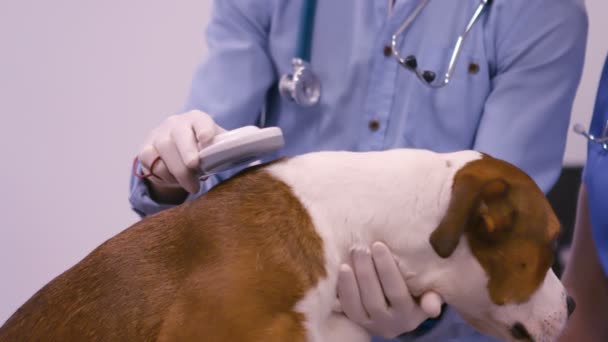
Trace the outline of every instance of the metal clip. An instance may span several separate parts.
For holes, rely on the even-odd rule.
[[[578,123],[574,125],[573,130],[574,132],[583,136],[590,141],[601,145],[604,151],[608,151],[608,136],[607,138],[608,130],[608,120],[607,120],[603,130],[602,129],[602,134],[599,138],[595,136],[589,132],[587,132],[583,125]]]

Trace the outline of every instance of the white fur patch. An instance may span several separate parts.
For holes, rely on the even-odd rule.
[[[331,310],[336,297],[337,274],[341,263],[351,263],[348,258],[351,248],[369,246],[376,241],[384,241],[399,258],[401,266],[407,268],[412,281],[421,291],[434,277],[425,278],[430,261],[443,263],[430,248],[428,237],[441,219],[448,205],[451,193],[451,181],[456,171],[469,161],[481,158],[479,153],[471,151],[448,154],[438,154],[429,151],[403,149],[379,152],[358,153],[344,152],[326,152],[304,155],[268,167],[269,172],[290,186],[295,195],[307,209],[316,228],[324,243],[325,265],[328,275],[298,303],[297,310],[305,314],[307,318],[307,328],[312,341],[334,341],[324,335],[331,331],[333,337],[348,335],[350,342],[356,336],[363,341],[369,341],[369,336],[359,327],[349,321],[341,322]],[[337,327],[345,331],[338,333]]]
[[[412,294],[418,296],[429,290],[435,291],[455,309],[481,330],[490,329],[495,334],[499,331],[503,338],[510,339],[509,328],[516,322],[525,320],[530,333],[539,341],[545,336],[556,336],[565,319],[565,297],[563,286],[550,270],[543,285],[528,303],[516,306],[497,306],[492,303],[487,288],[488,276],[472,253],[464,236],[450,258],[440,258],[429,244],[429,238],[444,216],[451,198],[453,180],[457,171],[470,162],[481,158],[481,154],[472,150],[444,154],[412,149],[400,149],[379,152],[356,153],[348,152],[325,152],[303,155],[272,165],[267,169],[272,175],[286,183],[308,211],[316,230],[324,243],[326,278],[321,280],[297,305],[296,309],[305,315],[309,340],[313,342],[342,340],[368,342],[370,337],[360,327],[332,312],[335,300],[339,267],[343,263],[350,264],[349,251],[353,248],[369,248],[373,242],[382,241],[391,249]],[[534,322],[531,317],[547,322]]]

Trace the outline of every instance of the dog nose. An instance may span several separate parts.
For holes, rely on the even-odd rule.
[[[510,331],[513,338],[517,340],[525,340],[532,341],[532,339],[528,331],[522,323],[518,322],[517,322],[512,326]]]
[[[570,317],[573,313],[574,312],[576,307],[576,303],[572,297],[568,295],[566,300],[567,302],[567,307],[568,317]]]

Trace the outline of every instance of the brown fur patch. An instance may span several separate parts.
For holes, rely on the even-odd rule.
[[[325,274],[322,241],[315,231],[308,213],[286,185],[271,176],[260,167],[238,175],[217,187],[201,198],[144,219],[101,245],[79,263],[50,282],[25,303],[0,329],[0,341],[40,340],[65,341],[246,341],[305,341],[304,316],[294,311],[294,306]]]
[[[458,171],[454,179],[452,197],[445,217],[431,236],[430,242],[440,257],[449,257],[458,244],[461,236],[465,234],[472,252],[488,275],[489,279],[488,287],[492,301],[497,305],[526,302],[542,282],[553,260],[552,243],[560,231],[559,222],[544,194],[527,174],[509,163],[485,155],[483,158],[469,163]]]

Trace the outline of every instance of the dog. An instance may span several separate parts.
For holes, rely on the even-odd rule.
[[[396,149],[379,152],[326,151],[288,157],[248,169],[218,185],[202,197],[145,218],[97,247],[84,259],[48,283],[16,311],[0,329],[0,341],[311,341],[370,341],[367,331],[333,310],[340,264],[349,263],[349,251],[382,241],[391,249],[413,297],[432,290],[474,327],[484,333],[508,341],[553,341],[558,337],[575,305],[552,270],[553,244],[560,231],[560,224],[544,194],[527,174],[511,164],[476,151],[441,153],[418,149]]]

